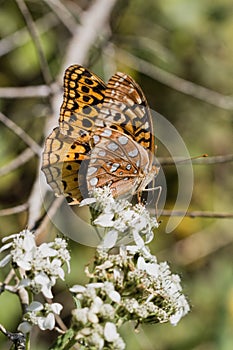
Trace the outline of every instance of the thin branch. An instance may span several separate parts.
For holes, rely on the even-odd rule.
[[[108,80],[110,76],[112,76],[116,71],[117,66],[116,68],[115,55],[116,57],[115,47],[110,41],[106,46],[105,44],[102,50],[102,60],[103,62],[102,67],[103,65],[104,80]],[[105,30],[107,37],[111,37],[112,36],[112,32],[110,27],[109,27]]]
[[[11,130],[23,140],[33,151],[36,154],[40,157],[41,155],[41,149],[39,145],[20,127],[2,113],[0,111],[0,120],[3,123]]]
[[[88,57],[88,53],[93,44],[95,43],[97,38],[102,34],[105,29],[109,19],[112,10],[117,0],[97,0],[92,3],[88,10],[82,13],[80,17],[80,23],[82,24],[77,26],[74,36],[70,42],[68,47],[67,54],[66,58],[64,62],[64,69],[75,62],[81,63],[85,63],[86,58]]]
[[[0,40],[0,56],[6,55],[8,53],[18,47],[22,46],[31,40],[27,29],[25,27],[21,29],[20,29],[12,34],[9,35]],[[40,18],[35,22],[37,27],[40,34],[40,35],[46,32],[58,24],[58,20],[56,16],[51,12],[49,13],[48,13],[44,16]]]
[[[44,0],[44,1],[53,11],[59,19],[61,21],[71,34],[74,34],[76,29],[77,24],[75,19],[72,13],[68,10],[67,6],[64,6],[62,2],[58,0]]]
[[[233,154],[226,154],[228,155],[223,155],[208,157],[210,156],[206,157],[202,158],[202,157],[195,159],[188,159],[179,157],[170,158],[172,157],[159,157],[157,158],[160,164],[164,166],[171,165],[181,164],[185,164],[191,161],[194,164],[210,164],[225,163],[232,162],[233,160]]]
[[[229,218],[233,218],[233,213],[212,212],[210,211],[193,211],[187,212],[183,211],[163,210],[161,214],[161,216],[168,216],[187,217],[194,218],[198,217],[209,218],[222,218],[226,219]]]
[[[31,148],[26,148],[21,154],[16,157],[11,161],[7,164],[0,168],[0,176],[1,176],[5,175],[18,168],[24,164],[31,159],[34,155],[34,153]]]
[[[0,97],[3,98],[26,98],[37,97],[37,98],[41,97],[45,97],[49,96],[52,92],[51,88],[49,86],[45,85],[39,85],[37,86],[15,87],[0,87]]]
[[[225,247],[228,245],[233,243],[233,236],[228,226],[224,228],[224,227],[221,223],[221,227],[218,223],[208,228],[206,228],[201,231],[195,233],[179,241],[174,245],[170,248],[164,250],[159,253],[159,257],[165,257],[169,256],[170,261],[174,261],[179,264],[185,266],[194,263],[199,260],[205,258],[209,255],[214,253],[220,249]]]
[[[133,47],[133,49],[138,48],[145,52],[146,51],[151,53],[157,57],[155,58],[158,58],[166,63],[174,64],[174,62],[176,62],[175,56],[170,49],[168,49],[157,40],[145,36],[125,35],[117,35],[117,37],[118,41],[123,42],[124,45]],[[161,27],[158,26],[158,31],[161,31]],[[165,31],[164,35],[167,35],[167,31]],[[154,22],[153,27],[157,26]]]
[[[20,350],[25,350],[26,348],[26,337],[23,333],[19,332],[13,333],[8,331],[4,328],[2,324],[0,324],[0,330],[13,344],[14,342],[14,348]]]
[[[48,86],[52,81],[52,79],[47,61],[42,48],[38,32],[36,26],[29,10],[24,0],[16,0],[16,2],[23,16],[34,43],[36,49],[38,54],[40,65],[41,70],[45,81]]]
[[[10,284],[11,281],[14,277],[15,279],[15,270],[12,268],[9,272],[4,281],[5,286],[6,285]]]
[[[0,210],[0,216],[6,216],[16,214],[24,211],[28,209],[28,205],[29,204],[25,203],[21,205],[20,205],[10,208]]]
[[[5,328],[1,323],[0,326],[0,331],[6,336],[7,336],[7,332]]]
[[[90,49],[104,30],[107,22],[111,14],[111,12],[117,0],[96,0],[90,3],[90,7],[86,9],[86,11],[82,13],[79,19],[81,23],[77,25],[74,35],[66,49],[66,55],[64,58],[64,64],[60,68],[60,72],[57,79],[59,85],[65,70],[69,65],[76,63],[84,64],[87,58]],[[40,163],[38,170],[37,178],[32,189],[29,200],[29,213],[28,226],[33,227],[40,216],[41,204],[38,195],[40,192],[40,199],[43,200],[49,186],[45,182],[43,177],[41,182],[39,178],[41,170],[41,164]],[[45,124],[44,129],[44,135],[46,136],[57,123],[57,121],[59,114],[59,110],[62,99],[62,92],[57,91],[52,97],[52,112],[53,110],[52,118],[49,118]]]
[[[196,164],[210,164],[225,163],[232,162],[233,160],[233,154],[229,154],[225,155],[222,155],[209,157],[198,159],[193,160],[193,163]]]
[[[158,81],[167,86],[183,93],[189,95],[205,102],[226,110],[233,110],[233,97],[224,95],[194,83],[181,78],[158,67],[152,64],[129,53],[125,50],[121,49],[117,47],[116,50],[119,55],[119,59],[126,65],[133,68],[146,75]]]
[[[61,205],[64,200],[64,197],[61,196],[61,197],[55,199],[49,209],[47,213],[47,215],[45,215],[39,226],[35,231],[34,233],[36,238],[38,239],[36,240],[41,239],[41,234],[43,234],[43,232],[46,232],[46,229],[53,216],[55,215],[58,209]]]

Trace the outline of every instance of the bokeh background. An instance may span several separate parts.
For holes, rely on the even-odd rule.
[[[62,97],[62,76],[68,64],[79,63],[87,67],[106,80],[118,70],[130,74],[141,86],[151,107],[170,121],[181,135],[191,155],[208,154],[209,158],[202,159],[193,165],[194,175],[194,188],[189,210],[194,213],[195,218],[186,217],[171,235],[164,232],[168,218],[161,216],[162,222],[150,246],[159,261],[167,260],[171,265],[173,271],[181,275],[185,294],[189,297],[192,310],[175,328],[168,324],[142,326],[137,334],[132,324],[122,328],[122,335],[126,342],[128,350],[231,350],[233,346],[233,283],[232,178],[233,62],[233,4],[231,0],[146,0],[92,0],[50,0],[44,1],[0,0],[0,203],[0,233],[1,237],[20,231],[27,226],[33,227],[44,212],[42,199],[49,188],[39,181],[40,167],[40,147],[51,130],[57,123]],[[95,250],[71,241],[72,271],[66,282],[71,285],[75,283],[86,283],[83,268],[92,258]],[[0,322],[10,331],[15,331],[20,320],[21,310],[16,296],[3,293],[0,297]],[[177,193],[177,175],[175,166],[163,165],[168,188],[165,210],[173,209]],[[40,333],[36,328],[32,336],[32,349],[41,350],[48,349],[54,336],[47,332]],[[72,301],[65,291],[65,283],[60,283],[56,288],[56,300],[66,305],[63,315],[65,322],[69,322],[69,311],[72,306]],[[41,241],[50,239],[60,232],[48,219],[42,228]],[[9,349],[9,344],[0,333],[0,349]],[[165,147],[158,147],[157,157],[168,157]],[[0,276],[3,281],[8,269],[1,269]],[[45,195],[51,203],[54,195],[50,192]],[[203,217],[207,211],[212,213],[212,217]]]

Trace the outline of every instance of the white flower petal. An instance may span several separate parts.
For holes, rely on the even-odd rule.
[[[67,269],[67,273],[70,273],[71,269],[70,268],[70,264],[69,260],[66,260]]]
[[[28,259],[24,256],[22,256],[20,260],[16,258],[13,259],[15,263],[17,263],[18,266],[27,271],[31,270],[31,265],[30,260],[26,260]]]
[[[44,308],[43,304],[39,303],[41,302],[34,301],[27,307],[27,311],[39,311],[43,309]]]
[[[108,232],[105,236],[102,243],[101,242],[101,246],[104,248],[108,248],[109,249],[115,246],[118,236],[118,232],[116,230],[112,230]]]
[[[99,270],[104,270],[109,268],[113,266],[113,263],[111,261],[107,260],[102,264],[97,266],[96,269]]]
[[[138,232],[139,231],[133,230],[133,233],[134,241],[139,248],[141,248],[145,245],[144,241]]]
[[[53,313],[49,313],[46,318],[44,324],[46,328],[47,329],[53,330],[52,329],[54,328],[55,324],[55,318]]]
[[[112,213],[106,213],[108,214],[102,213],[104,214],[100,214],[97,218],[97,219],[94,220],[94,224],[97,225],[104,227],[112,227],[114,225],[114,221],[112,220],[114,216],[114,214]]]
[[[23,246],[24,250],[26,251],[30,251],[34,248],[36,248],[35,238],[33,234],[31,233],[29,234],[28,234],[24,237]]]
[[[51,291],[51,287],[53,286],[55,282],[48,278],[48,276],[42,273],[41,273],[34,277],[35,284],[36,283],[42,286],[41,291],[45,297],[49,298],[49,299],[53,298],[53,295]]]
[[[9,254],[3,258],[0,262],[0,268],[5,266],[11,261],[12,257],[12,256],[13,255]]]
[[[19,233],[15,233],[17,234],[11,234],[13,235],[6,236],[2,238],[2,242],[4,243],[5,241],[13,239],[19,236]]]
[[[136,245],[130,245],[132,246],[128,245],[130,246],[120,247],[120,254],[123,256],[125,256],[126,253],[127,256],[127,253],[126,252],[130,252],[129,253],[133,255],[139,252],[140,250],[138,246]],[[125,250],[127,251],[125,252]]]
[[[137,268],[141,270],[145,270],[146,264],[144,258],[140,256],[137,261]]]
[[[177,312],[173,315],[169,317],[171,318],[169,320],[172,325],[176,326],[177,324],[183,316],[183,312],[181,310]]]
[[[39,253],[40,255],[41,253],[41,257],[53,257],[57,255],[57,251],[54,249],[50,247],[49,246],[47,243],[43,243],[37,248]]]
[[[111,291],[108,295],[111,300],[117,303],[119,303],[121,299],[121,298],[120,294],[116,291]]]
[[[145,271],[150,275],[156,277],[158,276],[159,270],[159,265],[156,263],[146,263],[143,257],[139,257],[137,263],[137,268],[141,270]]]
[[[79,205],[80,207],[83,206],[92,204],[96,202],[96,198],[86,198],[82,200]]]
[[[0,253],[1,253],[6,250],[10,248],[12,246],[12,242],[10,242],[4,245],[0,248]]]
[[[54,313],[58,315],[59,315],[61,311],[63,308],[63,306],[59,303],[53,303],[51,304],[50,305],[51,309],[53,312]]]
[[[42,286],[42,287],[41,291],[44,296],[50,299],[54,298],[53,297],[52,291],[51,290],[51,286],[47,286],[46,285]]]
[[[30,323],[25,321],[25,322],[20,323],[17,329],[19,329],[17,330],[25,334],[30,332],[32,327],[32,323],[31,325]]]
[[[54,328],[55,324],[55,318],[53,313],[49,313],[46,317],[38,317],[38,325],[41,330],[45,330],[47,329],[52,330]]]
[[[153,239],[154,238],[154,234],[153,231],[150,231],[146,233],[145,238],[145,242],[146,244],[150,243]]]
[[[103,304],[103,302],[101,298],[97,296],[94,300],[92,305],[91,307],[91,311],[95,313],[98,313],[99,312],[101,307]]]
[[[87,288],[81,285],[75,285],[69,289],[72,293],[83,293],[86,289]]]
[[[98,289],[96,288],[102,288],[104,284],[103,282],[94,282],[96,283],[91,283],[87,284],[87,287],[94,288]]]
[[[27,287],[31,285],[32,284],[32,280],[31,280],[27,278],[23,279],[22,279],[19,284],[19,287]]]
[[[94,312],[90,311],[89,310],[87,317],[88,315],[88,320],[92,323],[96,324],[100,321],[99,320],[97,316]]]
[[[107,322],[104,328],[104,335],[105,339],[109,342],[112,342],[116,340],[119,336],[118,332],[117,334],[117,329],[114,323],[108,322]]]

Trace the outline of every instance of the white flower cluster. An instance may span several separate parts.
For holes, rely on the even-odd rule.
[[[123,303],[126,308],[130,313],[130,319],[135,319],[139,322],[159,323],[168,322],[175,326],[180,320],[180,319],[188,313],[190,309],[189,305],[185,297],[182,293],[182,288],[180,282],[180,277],[176,274],[172,274],[168,265],[167,262],[158,263],[155,256],[150,254],[148,247],[144,247],[140,252],[136,246],[129,246],[127,247],[121,248],[121,254],[124,264],[130,265],[131,269],[125,277],[125,281],[128,286],[132,286],[136,287],[132,294],[133,299],[127,297]],[[131,268],[133,263],[136,268]],[[131,308],[127,308],[129,304]]]
[[[107,231],[102,242],[102,246],[108,248],[112,248],[113,246],[125,244],[134,241],[138,246],[142,246],[146,243],[149,243],[153,238],[153,229],[159,227],[156,218],[152,218],[147,210],[142,204],[138,204],[133,207],[131,203],[124,199],[116,200],[112,197],[111,189],[108,186],[103,188],[96,188],[93,192],[93,198],[84,199],[81,203],[81,205],[91,204],[93,209],[96,211],[97,215],[93,222],[93,224],[101,227],[107,229]]]
[[[10,239],[12,241],[2,246],[0,252],[11,249],[9,254],[0,261],[0,267],[3,267],[10,262],[16,271],[19,281],[17,288],[24,288],[30,291],[34,294],[42,293],[47,298],[53,299],[52,289],[58,278],[64,280],[64,271],[62,267],[66,262],[69,273],[70,267],[69,263],[70,259],[70,255],[67,249],[67,245],[66,241],[60,238],[56,238],[53,242],[45,243],[38,246],[36,244],[35,237],[32,232],[28,230],[25,230],[19,233],[6,237],[1,241],[5,242]],[[55,303],[48,306],[46,306],[35,304],[30,304],[27,310],[27,314],[25,316],[26,323],[20,325],[20,329],[29,329],[29,319],[32,324],[36,324],[42,329],[51,329],[54,325],[54,318],[53,314],[59,313],[62,308],[60,304]]]
[[[52,304],[45,303],[44,306],[41,302],[34,301],[27,307],[27,311],[25,315],[24,316],[24,321],[18,326],[18,330],[22,332],[22,333],[26,333],[30,332],[33,325],[38,325],[38,327],[42,330],[50,330],[54,329],[55,325],[55,314],[59,315],[62,309],[63,308],[61,304],[57,303],[50,303]]]
[[[88,284],[85,286],[75,285],[70,289],[75,295],[78,306],[73,312],[73,324],[77,330],[75,339],[86,348],[91,348],[100,350],[105,348],[112,349],[121,350],[125,349],[125,344],[117,331],[116,320],[116,311],[121,299],[120,294],[114,289],[114,285],[110,282],[97,282]]]
[[[49,298],[53,298],[51,287],[55,285],[57,278],[64,279],[64,271],[61,266],[66,263],[69,271],[70,268],[69,263],[70,255],[67,249],[67,245],[66,241],[60,238],[56,238],[54,242],[44,243],[39,246],[36,245],[35,236],[29,230],[25,230],[17,234],[3,238],[3,242],[12,238],[12,242],[4,245],[0,250],[1,252],[7,249],[11,248],[10,252],[0,263],[0,268],[10,262],[17,268],[21,268],[24,272],[25,277],[21,279],[20,286],[26,287],[30,287],[34,294],[42,292],[45,297]]]
[[[169,322],[175,326],[190,310],[188,302],[182,292],[179,276],[171,273],[169,266],[166,262],[158,263],[156,257],[152,255],[146,244],[153,239],[153,230],[158,227],[157,219],[151,217],[143,205],[138,204],[133,207],[126,199],[115,200],[112,196],[110,188],[97,188],[93,193],[93,198],[89,198],[82,201],[81,205],[91,205],[92,220],[95,226],[104,230],[103,240],[97,249],[92,269],[86,268],[86,273],[91,282],[84,286],[78,285],[73,286],[70,290],[74,295],[76,306],[72,313],[72,323],[69,341],[72,346],[76,341],[82,347],[97,350],[108,349],[121,350],[125,349],[125,344],[119,333],[119,326],[128,321],[135,321],[136,325],[143,323],[158,323]],[[11,249],[10,253],[0,262],[0,268],[10,262],[15,269],[20,281],[16,288],[23,288],[36,294],[40,292],[47,298],[53,298],[52,289],[58,278],[64,279],[64,272],[62,266],[66,263],[69,271],[69,262],[70,258],[66,241],[58,238],[54,242],[37,245],[34,236],[29,230],[25,230],[20,233],[4,239],[4,242],[11,237],[12,241],[1,248],[0,252]],[[55,328],[55,316],[60,314],[63,306],[57,303],[43,304],[33,301],[27,308],[23,320],[18,329],[24,333],[28,333],[33,325],[37,325],[42,330]],[[62,339],[65,345],[66,334]],[[132,245],[127,245],[130,240]]]
[[[118,254],[111,254],[104,248],[100,246],[97,250],[97,254],[94,263],[93,271],[85,270],[92,283],[87,284],[85,287],[77,285],[70,289],[75,294],[77,307],[73,312],[73,319],[74,327],[77,331],[76,336],[76,340],[85,347],[96,349],[124,349],[125,345],[118,332],[118,328],[125,322],[133,320],[138,324],[143,323],[160,323],[169,322],[173,325],[176,325],[182,317],[188,313],[189,309],[189,305],[185,297],[182,293],[179,276],[171,273],[167,263],[157,263],[156,257],[152,255],[147,247],[140,248],[137,245],[121,247]]]
[[[97,280],[106,280],[110,281],[114,284],[116,289],[121,294],[121,307],[118,312],[124,312],[124,319],[135,320],[139,323],[144,323],[169,322],[175,326],[181,318],[189,312],[189,305],[185,297],[182,293],[182,288],[180,284],[180,279],[178,275],[172,274],[166,262],[158,263],[155,256],[151,254],[148,247],[140,248],[136,246],[129,246],[121,247],[117,255],[111,254],[107,254],[103,248],[98,249],[98,254],[95,270],[93,274]],[[129,314],[125,315],[125,310]]]

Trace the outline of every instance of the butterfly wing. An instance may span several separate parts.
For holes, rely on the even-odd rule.
[[[87,172],[87,187],[89,192],[97,187],[110,186],[114,197],[125,196],[129,196],[135,194],[140,187],[142,182],[150,171],[148,153],[141,145],[136,142],[129,136],[115,129],[107,128],[97,130],[93,138],[94,145],[90,153],[90,159]]]
[[[103,102],[106,85],[99,77],[85,68],[79,65],[72,65],[65,71],[64,80],[64,94],[63,101],[60,112],[59,124],[59,128],[55,128],[46,140],[43,156],[42,169],[45,174],[48,183],[57,195],[63,194],[71,197],[77,201],[82,199],[81,193],[86,193],[85,185],[86,181],[80,174],[79,181],[78,176],[80,165],[83,160],[83,168],[87,167],[88,152],[90,151],[89,143],[91,134],[95,128],[95,121]]]
[[[108,128],[116,130],[117,133],[112,133],[108,141],[105,135],[100,143],[96,146],[97,150],[92,152],[90,164],[92,171],[96,168],[96,173],[87,176],[89,189],[95,186],[102,187],[108,183],[113,193],[116,197],[120,195],[134,194],[143,190],[158,172],[160,170],[154,165],[155,157],[154,159],[155,148],[152,119],[146,99],[140,87],[130,76],[119,72],[112,76],[107,85],[104,101],[97,118],[95,122],[98,127],[108,130]],[[127,136],[127,145],[124,146],[120,155],[118,149],[112,154],[108,151],[104,159],[98,160],[97,167],[92,167],[95,157],[98,157],[98,148],[106,149],[113,144],[113,138],[116,145],[120,142],[122,136],[118,135],[123,135]]]
[[[57,196],[62,195],[69,196],[78,203],[83,197],[83,193],[87,194],[86,184],[86,180],[85,176],[78,176],[81,164],[82,164],[82,169],[87,169],[89,158],[88,154],[90,150],[89,144],[82,144],[76,141],[72,138],[61,133],[59,128],[55,128],[46,140],[42,161],[42,170],[45,174],[47,181]]]
[[[116,73],[109,81],[107,87],[101,79],[82,66],[73,65],[66,70],[64,80],[64,98],[61,108],[59,122],[59,128],[55,128],[46,141],[42,168],[50,185],[57,195],[63,194],[72,197],[77,203],[85,196],[89,190],[109,184],[115,196],[134,193],[138,190],[144,188],[145,179],[148,184],[147,173],[151,173],[154,150],[154,143],[152,119],[146,99],[141,89],[135,81],[127,75],[122,73]],[[109,130],[111,128],[111,135],[103,134]],[[102,153],[106,151],[106,156],[101,158]],[[118,144],[118,151],[113,150]],[[143,174],[142,169],[146,170]]]
[[[80,65],[72,65],[65,71],[64,80],[64,92],[63,101],[60,112],[59,125],[61,133],[71,137],[81,142],[89,142],[90,134],[93,130],[95,126],[95,121],[103,102],[106,88],[106,84],[96,75]]]
[[[149,107],[146,99],[139,85],[128,75],[119,72],[112,76],[107,85],[104,101],[99,114],[96,120],[96,124],[101,127],[107,126],[120,131],[130,136],[135,141],[151,153],[150,158],[150,162],[152,162],[153,155],[155,151],[155,145],[154,140],[152,119]]]

